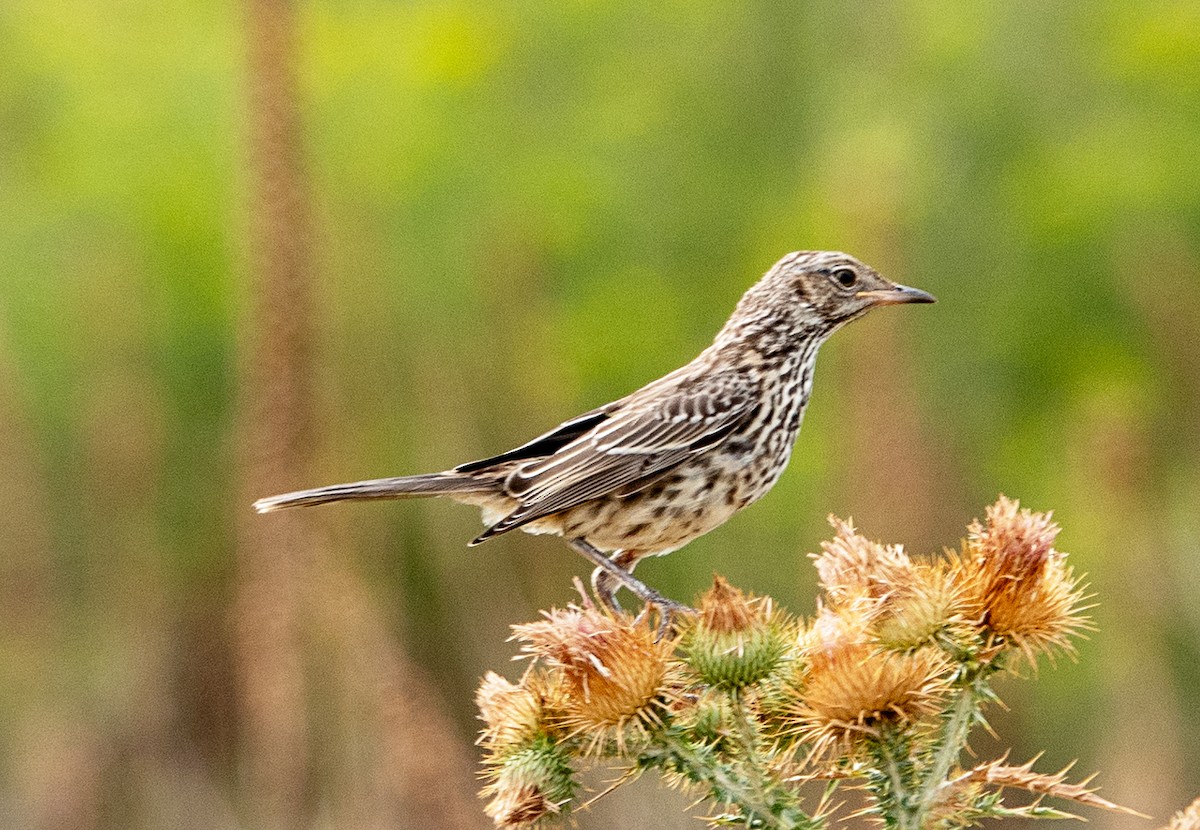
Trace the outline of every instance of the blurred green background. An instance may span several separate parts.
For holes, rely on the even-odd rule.
[[[925,553],[953,545],[999,491],[1057,515],[1061,543],[1098,594],[1097,631],[1072,661],[1003,687],[1011,711],[995,711],[981,755],[1011,744],[1016,761],[1046,749],[1045,769],[1100,770],[1103,795],[1164,819],[1200,792],[1200,16],[1195,0],[1034,2],[512,1],[309,0],[292,7],[300,124],[313,293],[310,392],[317,411],[303,485],[436,469],[499,451],[679,366],[707,344],[743,290],[786,251],[841,249],[939,297],[937,306],[881,311],[835,337],[822,352],[814,396],[791,469],[766,500],[672,557],[643,564],[638,574],[677,598],[695,595],[717,571],[802,613],[814,608],[813,552],[831,512],[852,516],[867,534]],[[252,562],[289,569],[276,597],[242,590],[256,575],[238,553],[255,489],[242,436],[256,434],[245,367],[256,361],[251,75],[247,8],[232,2],[7,1],[0,20],[0,825],[17,828],[484,827],[473,778],[474,684],[489,667],[515,677],[507,626],[569,601],[586,565],[557,540],[512,534],[470,551],[475,511],[438,501],[334,506],[309,515],[307,531]],[[641,782],[580,816],[579,827],[696,827],[687,799]],[[1137,818],[1091,815],[1097,827],[1153,827]],[[283,695],[247,692],[247,666]],[[272,642],[277,608],[289,639]]]

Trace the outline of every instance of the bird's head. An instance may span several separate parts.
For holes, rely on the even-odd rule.
[[[833,330],[879,306],[907,303],[933,303],[935,298],[924,291],[891,282],[869,266],[842,252],[807,251],[788,254],[773,267],[762,282],[773,282],[773,291],[789,293],[799,315],[813,315]]]
[[[824,251],[800,251],[786,255],[743,295],[734,313],[716,338],[715,346],[741,348],[748,344],[758,353],[783,353],[793,350],[799,342],[822,341],[835,330],[878,306],[906,303],[933,303],[935,298],[924,291],[893,283],[859,260],[844,253]]]

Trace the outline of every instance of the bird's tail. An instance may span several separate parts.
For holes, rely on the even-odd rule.
[[[445,472],[401,477],[386,478],[334,485],[282,494],[260,499],[252,505],[257,513],[265,513],[289,507],[309,506],[344,500],[383,499],[396,499],[484,492],[494,489],[496,483],[453,472]]]

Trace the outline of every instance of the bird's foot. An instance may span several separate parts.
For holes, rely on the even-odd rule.
[[[598,566],[592,577],[593,591],[599,603],[619,614],[622,610],[616,598],[616,591],[623,586],[641,600],[644,606],[635,621],[641,623],[651,606],[658,610],[659,620],[656,630],[656,642],[661,641],[674,627],[676,619],[679,615],[695,613],[693,609],[682,603],[669,599],[636,578],[632,574],[586,541],[577,538],[570,543],[576,550]]]
[[[655,643],[659,642],[666,637],[674,630],[679,616],[696,614],[696,610],[685,604],[657,595],[658,599],[648,599],[645,606],[635,619],[635,624],[640,623],[647,615],[652,607],[657,610],[659,618],[655,636]]]
[[[618,614],[623,611],[616,597],[617,589],[623,585],[642,601],[642,608],[635,618],[634,623],[641,624],[653,608],[658,612],[655,643],[659,641],[669,634],[674,627],[678,617],[695,613],[695,609],[665,596],[631,576],[628,581],[618,582],[614,580],[593,579],[594,594],[600,603]],[[612,571],[604,570],[600,574],[608,574]]]
[[[654,609],[658,615],[655,640],[656,644],[670,634],[675,627],[679,617],[697,613],[694,609],[683,603],[668,598],[631,576],[631,582],[635,582],[641,588],[634,588],[630,583],[622,583],[643,602],[642,608],[634,619],[634,625],[641,624]],[[601,604],[619,614],[624,612],[615,598],[616,589],[619,585],[603,590],[598,588],[594,592],[597,599]]]

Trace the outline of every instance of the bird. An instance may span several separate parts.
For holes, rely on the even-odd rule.
[[[667,598],[632,575],[636,563],[645,557],[668,554],[713,530],[773,488],[790,459],[812,389],[816,352],[832,333],[877,307],[936,301],[930,293],[892,282],[853,256],[838,251],[797,251],[785,255],[745,292],[712,343],[692,361],[624,397],[585,412],[506,452],[434,473],[367,480],[297,491],[260,499],[253,504],[258,513],[345,500],[394,499],[440,496],[480,508],[485,529],[470,546],[514,530],[559,536],[595,566],[591,579],[595,599],[616,612],[620,607],[615,594],[622,586],[660,614],[660,634],[688,606]]]

